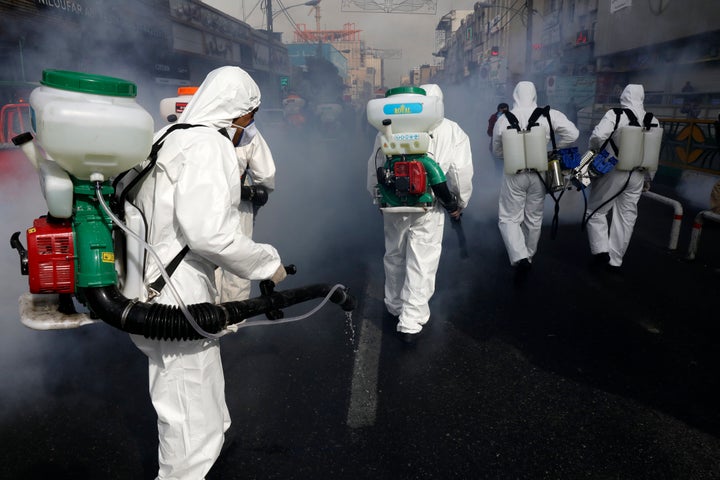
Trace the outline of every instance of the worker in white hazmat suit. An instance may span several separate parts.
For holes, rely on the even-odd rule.
[[[180,117],[179,122],[195,125],[191,128],[170,132],[158,154],[156,167],[137,187],[134,202],[144,213],[148,230],[148,238],[165,266],[186,246],[190,248],[170,278],[187,305],[215,301],[214,269],[218,266],[242,277],[254,280],[271,279],[277,283],[286,276],[276,249],[269,245],[255,243],[241,232],[239,208],[241,187],[238,160],[231,140],[238,129],[247,126],[260,100],[259,88],[246,72],[237,67],[222,67],[209,73]],[[218,457],[230,419],[224,396],[224,379],[218,340],[160,341],[133,335],[133,341],[149,358],[149,391],[158,419],[159,449],[159,479],[203,479]],[[144,274],[146,284],[159,277],[159,266],[149,256]],[[164,288],[154,301],[164,304],[176,304],[168,288]]]
[[[441,254],[445,214],[444,208],[436,201],[433,207],[424,213],[383,213],[385,241],[384,267],[385,277],[384,302],[389,313],[398,319],[396,329],[403,341],[413,343],[430,317],[429,302],[435,290],[435,279]],[[461,212],[467,205],[472,193],[473,164],[469,138],[457,123],[445,118],[431,129],[431,140],[428,155],[438,163],[445,175],[450,192],[456,196],[458,208],[449,214],[454,218],[459,219]],[[375,164],[375,154],[380,147],[380,134],[377,135],[372,154],[368,162],[368,175],[367,188],[372,196],[378,182]],[[440,87],[434,84],[421,85],[428,96],[444,97]]]
[[[603,175],[593,179],[591,183],[586,215],[591,215],[586,224],[591,252],[596,263],[606,264],[611,268],[620,267],[629,244],[637,217],[637,205],[643,189],[648,189],[654,172],[641,168],[628,172],[615,168]],[[595,127],[589,139],[589,148],[597,152],[608,138],[612,138],[615,143],[619,143],[620,130],[631,123],[627,114],[623,113],[616,124],[617,115],[613,110],[609,110]],[[630,84],[625,87],[620,97],[620,107],[630,109],[638,120],[642,121],[646,114],[644,106],[644,89],[642,85]],[[613,213],[609,228],[607,214],[611,209]]]
[[[238,129],[233,140],[243,182],[243,192],[249,192],[249,199],[244,195],[239,207],[241,230],[247,237],[252,238],[254,227],[255,214],[260,207],[266,203],[268,196],[275,188],[275,177],[276,167],[269,146],[253,121],[244,129]],[[238,301],[249,298],[251,289],[250,281],[234,274],[227,270],[218,268],[216,272],[216,282],[218,294],[217,302]]]
[[[517,268],[519,272],[529,270],[538,245],[543,218],[546,189],[541,176],[535,170],[527,170],[517,173],[504,173],[499,196],[499,229],[507,251],[511,265]],[[537,95],[534,83],[527,81],[521,81],[516,85],[513,95],[513,108],[509,111],[518,119],[520,127],[525,129],[531,116],[537,107]],[[561,112],[550,108],[549,114],[555,136],[557,148],[565,148],[574,142],[579,136],[579,132],[575,125]],[[493,153],[499,157],[503,157],[502,133],[511,125],[507,115],[502,115],[495,124],[493,135]],[[550,128],[546,117],[541,115],[536,122],[545,130],[546,142],[550,142]]]

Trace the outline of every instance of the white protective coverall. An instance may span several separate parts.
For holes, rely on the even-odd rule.
[[[645,181],[651,181],[654,173],[646,170],[624,171],[614,169],[600,177],[593,179],[591,183],[586,216],[597,210],[587,222],[587,229],[591,253],[594,255],[607,252],[610,258],[609,265],[617,267],[621,266],[623,258],[629,244],[637,217],[637,206]],[[622,113],[617,128],[613,134],[617,116],[613,110],[609,110],[595,127],[589,139],[589,148],[598,151],[607,138],[611,136],[615,143],[619,145],[620,129],[630,123],[628,116]],[[625,87],[620,97],[621,106],[632,111],[641,123],[645,115],[644,102],[644,89],[642,85],[630,84]],[[607,215],[611,209],[613,213],[609,231]],[[606,148],[610,154],[615,154],[609,144]],[[616,195],[618,195],[602,207],[600,206]]]
[[[240,146],[235,148],[239,165],[240,174],[247,173],[245,185],[259,185],[265,187],[269,194],[274,190],[276,167],[269,147],[261,133],[257,132],[253,137],[249,144]],[[251,289],[251,281],[233,274],[227,270],[218,268],[215,274],[219,302],[236,301],[244,300],[249,298]],[[239,207],[241,230],[248,238],[252,238],[254,226],[254,208],[251,200],[241,200]]]
[[[507,251],[511,265],[516,265],[519,260],[527,259],[530,263],[537,250],[543,218],[546,190],[542,180],[536,171],[529,171],[515,174],[504,173],[499,196],[499,229]],[[537,95],[534,83],[527,81],[521,81],[516,85],[513,95],[514,104],[511,111],[517,118],[522,129],[526,128],[531,115],[537,106]],[[579,132],[575,125],[561,112],[550,108],[550,116],[558,149],[567,147],[578,138]],[[493,153],[499,157],[503,157],[502,134],[510,124],[506,114],[496,121],[493,133]],[[550,131],[547,120],[544,116],[540,116],[538,122],[545,131],[547,141],[550,142]]]
[[[436,200],[434,207],[425,213],[384,213],[385,254],[384,259],[385,281],[384,301],[389,313],[399,317],[397,331],[404,333],[418,333],[430,318],[429,301],[435,290],[435,278],[441,254],[443,233],[446,211]],[[472,194],[473,163],[469,138],[458,124],[448,119],[442,119],[430,132],[432,136],[428,153],[440,166],[446,177],[449,190],[457,196],[458,207],[465,209]],[[378,133],[372,155],[368,162],[368,175],[367,188],[372,196],[377,183],[376,160],[375,154],[380,147],[380,135]],[[421,85],[428,96],[438,96],[442,101],[443,95],[439,85]]]
[[[232,143],[217,130],[232,129],[231,122],[256,107],[261,99],[258,86],[246,72],[237,67],[222,67],[210,72],[180,117],[179,122],[205,126],[172,132],[166,139],[157,159],[157,166],[140,184],[134,201],[144,213],[148,228],[148,238],[165,266],[186,244],[191,248],[171,278],[186,305],[207,302],[213,303],[215,298],[214,272],[216,265],[250,280],[270,279],[281,265],[277,251],[270,245],[255,243],[242,233],[239,210],[241,178],[237,157]],[[223,371],[218,340],[176,341],[160,341],[132,335],[133,342],[149,357],[149,392],[158,417],[159,449],[159,479],[180,479],[195,480],[204,478],[218,457],[230,419],[225,400]],[[144,277],[146,284],[157,278],[160,270],[149,256]],[[167,286],[155,301],[165,304],[176,304]]]

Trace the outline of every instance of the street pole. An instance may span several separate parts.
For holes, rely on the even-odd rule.
[[[525,75],[527,80],[530,80],[532,65],[533,36],[533,0],[526,0],[527,21],[526,38]]]
[[[267,27],[267,31],[269,32],[273,32],[273,21],[272,4],[272,0],[266,0],[266,5]]]
[[[316,31],[317,38],[318,42],[317,49],[317,55],[318,59],[323,58],[322,49],[322,35],[320,31],[320,12],[319,1],[312,7],[315,9]]]

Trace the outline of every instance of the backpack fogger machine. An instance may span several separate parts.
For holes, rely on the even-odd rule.
[[[378,182],[376,186],[376,200],[382,211],[403,213],[412,212],[424,212],[431,208],[436,197],[449,212],[457,211],[457,199],[448,189],[444,173],[437,162],[428,155],[431,139],[430,130],[444,119],[443,103],[440,98],[426,95],[425,91],[418,87],[398,87],[387,91],[385,98],[370,100],[367,105],[368,122],[380,132],[380,151],[376,152],[376,169]],[[381,161],[377,161],[381,150]]]
[[[177,296],[178,306],[163,305],[126,297],[120,289],[125,277],[117,273],[132,271],[142,276],[142,262],[126,263],[119,238],[132,234],[151,252],[152,248],[124,224],[110,208],[115,196],[111,178],[143,162],[150,152],[153,138],[153,120],[149,113],[136,103],[137,86],[133,83],[119,78],[59,70],[45,70],[38,88],[30,96],[32,130],[12,139],[37,170],[49,213],[36,219],[26,232],[27,250],[22,244],[19,231],[11,236],[11,245],[19,254],[22,274],[29,276],[29,291],[19,299],[21,321],[27,326],[41,330],[76,327],[101,320],[125,332],[166,340],[183,340],[222,336],[246,319],[263,313],[274,319],[282,318],[282,308],[315,298],[327,297],[347,311],[354,310],[355,300],[342,285],[314,285],[283,291],[274,291],[274,285],[261,285],[262,297],[217,305],[206,303],[185,306]]]
[[[543,180],[549,193],[561,191],[565,188],[564,177],[562,173],[562,158],[567,149],[557,149],[554,130],[550,114],[550,106],[536,108],[530,116],[526,128],[522,128],[517,117],[511,112],[505,112],[510,125],[502,132],[501,139],[503,148],[504,170],[505,174],[514,174],[531,171],[537,172]],[[546,128],[536,121],[542,116],[546,117],[548,132],[552,146],[552,151],[548,152],[547,147]]]
[[[651,112],[647,111],[641,123],[630,108],[613,108],[615,119],[612,132],[605,140],[597,151],[589,150],[583,155],[579,162],[579,166],[573,170],[573,183],[580,188],[586,188],[592,180],[602,176],[614,168],[619,171],[633,172],[637,170],[653,172],[657,171],[662,144],[663,128]],[[627,117],[628,123],[620,127],[620,121],[623,115]],[[613,156],[608,148],[612,149]]]

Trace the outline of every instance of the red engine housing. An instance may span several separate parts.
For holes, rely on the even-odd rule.
[[[41,217],[34,220],[33,226],[27,230],[29,287],[31,293],[73,293],[75,284],[75,269],[74,240],[71,220],[54,220],[50,223],[46,217]]]
[[[421,162],[415,161],[403,162],[402,161],[394,163],[394,170],[396,185],[400,185],[407,186],[407,193],[416,195],[420,195],[426,192],[426,175],[424,167]]]

